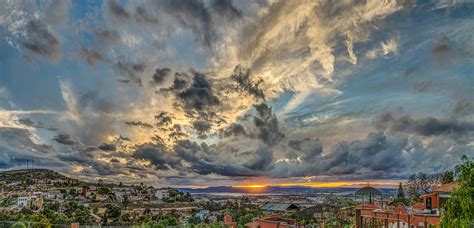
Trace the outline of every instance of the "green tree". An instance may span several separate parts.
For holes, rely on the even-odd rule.
[[[12,199],[11,197],[7,197],[3,199],[1,205],[1,207],[9,207],[12,203]]]
[[[121,211],[120,207],[117,206],[112,204],[108,204],[107,207],[105,215],[107,218],[111,218],[112,219],[117,218],[121,215]]]
[[[104,195],[108,195],[112,194],[112,193],[111,189],[105,186],[101,186],[98,190],[98,193]]]
[[[456,168],[456,172],[458,175],[458,179],[460,186],[445,203],[445,210],[442,214],[441,221],[441,227],[474,227],[474,161],[470,160],[465,156],[463,156],[462,161]]]
[[[173,226],[178,225],[178,221],[177,218],[170,214],[165,215],[161,216],[159,222],[158,222],[160,225],[164,225],[165,227],[169,226]]]
[[[402,183],[400,181],[398,190],[397,194],[397,198],[400,199],[405,199],[405,195]]]
[[[69,218],[69,217],[62,213],[57,213],[59,212],[55,213],[50,217],[51,224],[71,224],[72,222]]]
[[[191,216],[193,217],[188,218],[188,224],[195,225],[200,224],[202,222],[200,218],[196,216]]]
[[[248,215],[241,216],[238,220],[238,225],[246,226],[244,225],[251,222],[252,222],[253,218],[257,217],[253,214],[246,214]]]
[[[13,224],[12,224],[11,228],[26,228],[26,225],[24,223],[19,221],[20,222],[17,222]]]

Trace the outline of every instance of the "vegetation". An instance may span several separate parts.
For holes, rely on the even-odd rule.
[[[193,202],[194,200],[190,194],[189,193],[185,193],[176,189],[169,188],[171,189],[168,190],[169,196],[166,200],[165,198],[165,202],[171,203],[178,202]]]
[[[400,181],[399,185],[396,198],[395,198],[393,202],[391,202],[391,205],[397,205],[401,203],[405,205],[409,205],[409,201],[405,196],[405,191],[404,191],[402,183]]]
[[[420,173],[411,175],[405,184],[407,190],[405,191],[408,195],[407,203],[412,203],[421,202],[421,195],[427,194],[431,192],[434,186],[441,184],[445,184],[454,181],[454,173],[448,170],[444,172],[432,174],[428,174],[421,172]]]
[[[445,210],[442,214],[441,222],[441,226],[446,227],[474,227],[474,161],[470,160],[465,156],[464,156],[461,163],[455,168],[456,172],[460,186],[452,195],[445,204]]]

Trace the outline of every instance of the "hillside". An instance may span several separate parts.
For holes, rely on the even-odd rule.
[[[55,181],[59,180],[75,182],[79,182],[81,181],[71,178],[67,177],[55,171],[47,169],[19,169],[21,170],[16,170],[0,171],[0,181],[5,181],[3,182],[10,183],[20,181],[26,181],[47,180]]]

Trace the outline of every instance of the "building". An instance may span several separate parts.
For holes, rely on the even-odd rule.
[[[376,202],[376,201],[366,204],[361,204],[355,208],[355,212],[356,228],[371,227],[385,227],[416,228],[432,226],[439,226],[440,218],[440,213],[443,209],[443,205],[446,200],[459,185],[455,182],[452,183],[434,188],[432,193],[421,196],[423,203],[418,203],[412,206],[407,206],[399,203],[396,207],[391,207]]]
[[[321,226],[324,226],[326,221],[332,214],[331,210],[329,210],[331,206],[332,205],[320,204],[317,205],[313,206],[304,209],[295,213],[298,218],[306,219],[310,219],[315,220],[320,222],[318,223],[323,225]]]
[[[26,196],[24,197],[18,197],[17,200],[17,207],[21,208],[24,207],[30,207],[31,203],[31,201],[30,197],[26,197]]]
[[[297,224],[296,220],[290,219],[285,219],[280,216],[265,216],[267,217],[257,218],[252,221],[252,222],[245,224],[245,228],[294,228],[301,227]]]
[[[224,223],[225,227],[237,228],[235,227],[237,227],[237,223],[233,221],[233,220],[232,216],[228,213],[226,212],[224,215]]]
[[[169,197],[169,193],[167,189],[160,189],[156,191],[155,194],[155,198],[158,200],[162,200]]]
[[[300,208],[296,205],[291,203],[278,203],[268,202],[259,208],[263,211],[272,212],[282,212],[295,211],[299,209]]]

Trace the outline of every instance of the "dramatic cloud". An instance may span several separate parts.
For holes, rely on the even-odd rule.
[[[23,47],[33,52],[38,55],[50,58],[51,59],[58,59],[61,55],[61,49],[59,40],[49,31],[46,25],[42,22],[38,20],[32,20],[27,23],[26,30],[27,40],[23,42]]]
[[[163,145],[155,144],[143,144],[138,147],[135,151],[133,155],[134,158],[147,160],[151,162],[158,169],[168,169],[172,167],[180,166],[180,161],[177,157],[173,157],[166,149]]]
[[[211,81],[203,74],[196,72],[194,72],[193,82],[190,87],[185,89],[177,94],[178,97],[181,101],[184,109],[189,112],[195,111],[200,112],[205,112],[210,110],[214,106],[218,105],[220,102],[219,98],[215,95],[213,90]]]
[[[413,133],[424,136],[449,135],[462,135],[474,131],[474,123],[470,122],[464,122],[458,121],[454,119],[438,119],[433,117],[429,117],[417,119],[413,119],[413,118],[407,115],[402,116],[398,118],[394,117],[391,113],[384,113],[375,119],[375,125],[380,129],[384,130],[386,129],[390,131],[397,132],[406,132]]]
[[[266,103],[262,103],[254,106],[257,112],[257,116],[254,119],[254,123],[257,128],[259,132],[257,137],[264,142],[269,145],[273,145],[278,142],[286,136],[280,130],[278,119],[272,112],[272,108],[268,107]]]
[[[111,143],[103,143],[105,144],[101,144],[98,148],[105,151],[115,151],[116,149],[116,145]]]
[[[52,146],[40,144],[32,140],[34,139],[34,135],[26,129],[14,128],[0,128],[0,168],[8,168],[16,166],[26,166],[27,159],[31,165],[33,161],[37,165],[40,163],[45,166],[52,165],[50,166],[65,167],[65,164],[61,164],[56,157],[56,151]]]
[[[0,169],[21,166],[27,160],[41,160],[44,166],[83,177],[167,185],[230,185],[244,182],[248,179],[288,181],[404,178],[414,172],[437,172],[452,168],[462,155],[474,156],[474,141],[472,75],[474,60],[472,4],[465,1],[417,3],[413,1],[266,1],[198,0],[189,1],[153,0],[129,1],[110,0],[95,4],[72,1],[47,0],[42,2],[7,1],[0,6],[0,137]]]
[[[259,88],[260,83],[264,82],[261,80],[256,81],[256,82],[252,81],[251,77],[251,73],[249,69],[245,70],[244,70],[239,66],[238,66],[234,69],[234,73],[231,77],[232,79],[236,81],[241,89],[241,90],[245,91],[251,95],[255,96],[256,98],[260,98],[264,100],[265,100],[265,98],[263,90]]]
[[[157,84],[160,84],[164,82],[166,78],[170,76],[171,72],[171,70],[170,69],[165,67],[166,68],[157,68],[155,71],[155,72],[152,77],[153,77],[153,81]]]
[[[225,137],[226,137],[235,136],[233,137],[243,136],[247,135],[247,134],[244,127],[240,124],[233,123],[224,129],[221,130],[221,134]]]
[[[72,139],[70,135],[66,133],[59,133],[52,139],[58,143],[66,145],[74,145],[78,144],[78,141],[73,139]]]

